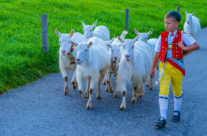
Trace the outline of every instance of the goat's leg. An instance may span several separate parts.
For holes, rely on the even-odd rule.
[[[60,71],[62,75],[62,77],[63,77],[65,82],[64,87],[64,95],[67,95],[68,93],[68,80],[67,71],[63,68],[65,67],[60,64]]]
[[[88,98],[89,92],[90,87],[91,77],[87,77],[87,86],[85,92],[85,96],[87,96]]]
[[[68,77],[66,75],[64,78],[65,82],[64,89],[64,95],[68,95]]]
[[[107,74],[106,73],[103,81],[103,85],[106,85],[106,78]]]
[[[77,86],[77,83],[75,74],[74,73],[71,81],[71,85],[72,84],[74,90],[76,90]]]
[[[100,86],[101,78],[99,78],[97,90],[97,94],[96,98],[99,99],[101,99],[101,93]]]
[[[122,101],[120,106],[120,110],[125,110],[126,108],[126,91],[124,89],[122,92]]]
[[[88,97],[84,95],[86,94],[83,93],[83,84],[82,86],[83,82],[83,77],[79,75],[79,77],[77,77],[78,89],[79,92],[83,98],[87,98]]]
[[[86,109],[92,109],[92,98],[93,90],[95,86],[97,83],[96,77],[91,77],[91,80],[89,92],[89,97],[86,107]]]
[[[120,97],[118,96],[119,94],[119,90],[116,90],[114,96],[116,98]]]
[[[144,97],[144,89],[143,85],[140,87],[138,87],[137,92],[138,93],[138,97],[141,98],[143,95]]]
[[[122,83],[122,101],[120,106],[120,110],[125,110],[126,108],[126,84],[124,83]]]
[[[110,80],[111,80],[111,73],[108,69],[107,71],[107,75],[106,80],[107,85],[105,91],[106,89],[106,92],[110,91],[110,93],[113,93],[113,91]]]
[[[138,102],[137,101],[137,94],[136,96],[137,92],[137,86],[134,86],[133,89],[131,102],[134,103]]]

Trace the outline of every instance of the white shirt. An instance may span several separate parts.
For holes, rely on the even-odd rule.
[[[196,42],[194,38],[186,33],[182,32],[182,40],[186,46],[189,46],[195,43]],[[160,52],[161,46],[161,36],[159,36],[158,40],[155,46],[155,52]],[[171,32],[169,32],[168,37],[168,45],[172,44],[170,45],[172,45],[173,40],[177,32],[177,29],[174,33],[173,31],[174,34],[175,35],[171,36]],[[171,58],[172,58],[172,49],[168,49],[166,55],[166,59]]]

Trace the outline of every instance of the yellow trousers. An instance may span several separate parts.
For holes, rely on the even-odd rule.
[[[169,63],[167,62],[165,62],[165,67],[163,75],[160,81],[160,91],[159,95],[162,95],[169,96],[170,83],[171,84],[172,82],[172,88],[174,96],[178,97],[182,95],[182,82],[183,76],[182,72]],[[160,62],[159,67],[160,65],[160,73],[163,67],[163,62]]]

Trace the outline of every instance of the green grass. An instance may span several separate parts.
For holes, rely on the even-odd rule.
[[[136,28],[141,32],[146,32],[153,28],[153,33],[150,37],[157,37],[160,33],[160,32],[165,30],[163,20],[164,15],[169,11],[176,10],[178,4],[182,8],[180,9],[182,20],[179,26],[181,30],[185,20],[184,10],[191,12],[195,11],[195,15],[200,18],[200,20],[202,27],[207,26],[206,12],[207,10],[207,0],[197,0],[199,1],[191,0],[165,0],[152,0],[105,0],[50,0],[46,1],[42,0],[30,0],[29,2],[26,0],[0,0],[0,92],[2,93],[8,90],[28,83],[44,76],[50,73],[57,72],[59,71],[58,64],[58,48],[59,50],[58,38],[55,32],[56,27],[60,32],[69,33],[72,28],[82,33],[81,19],[87,24],[93,24],[97,19],[99,25],[106,25],[109,29],[111,33],[111,37],[118,36],[125,29],[125,8],[129,8],[129,33],[126,38],[131,38],[136,37],[132,29]],[[41,26],[40,17],[42,13],[47,13],[48,23],[49,53],[44,54],[42,51],[42,47]]]

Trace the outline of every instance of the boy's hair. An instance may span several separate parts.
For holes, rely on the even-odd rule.
[[[171,11],[167,13],[165,17],[167,18],[171,18],[172,17],[173,18],[178,22],[182,21],[181,20],[181,14],[180,16],[179,12],[175,11]]]

